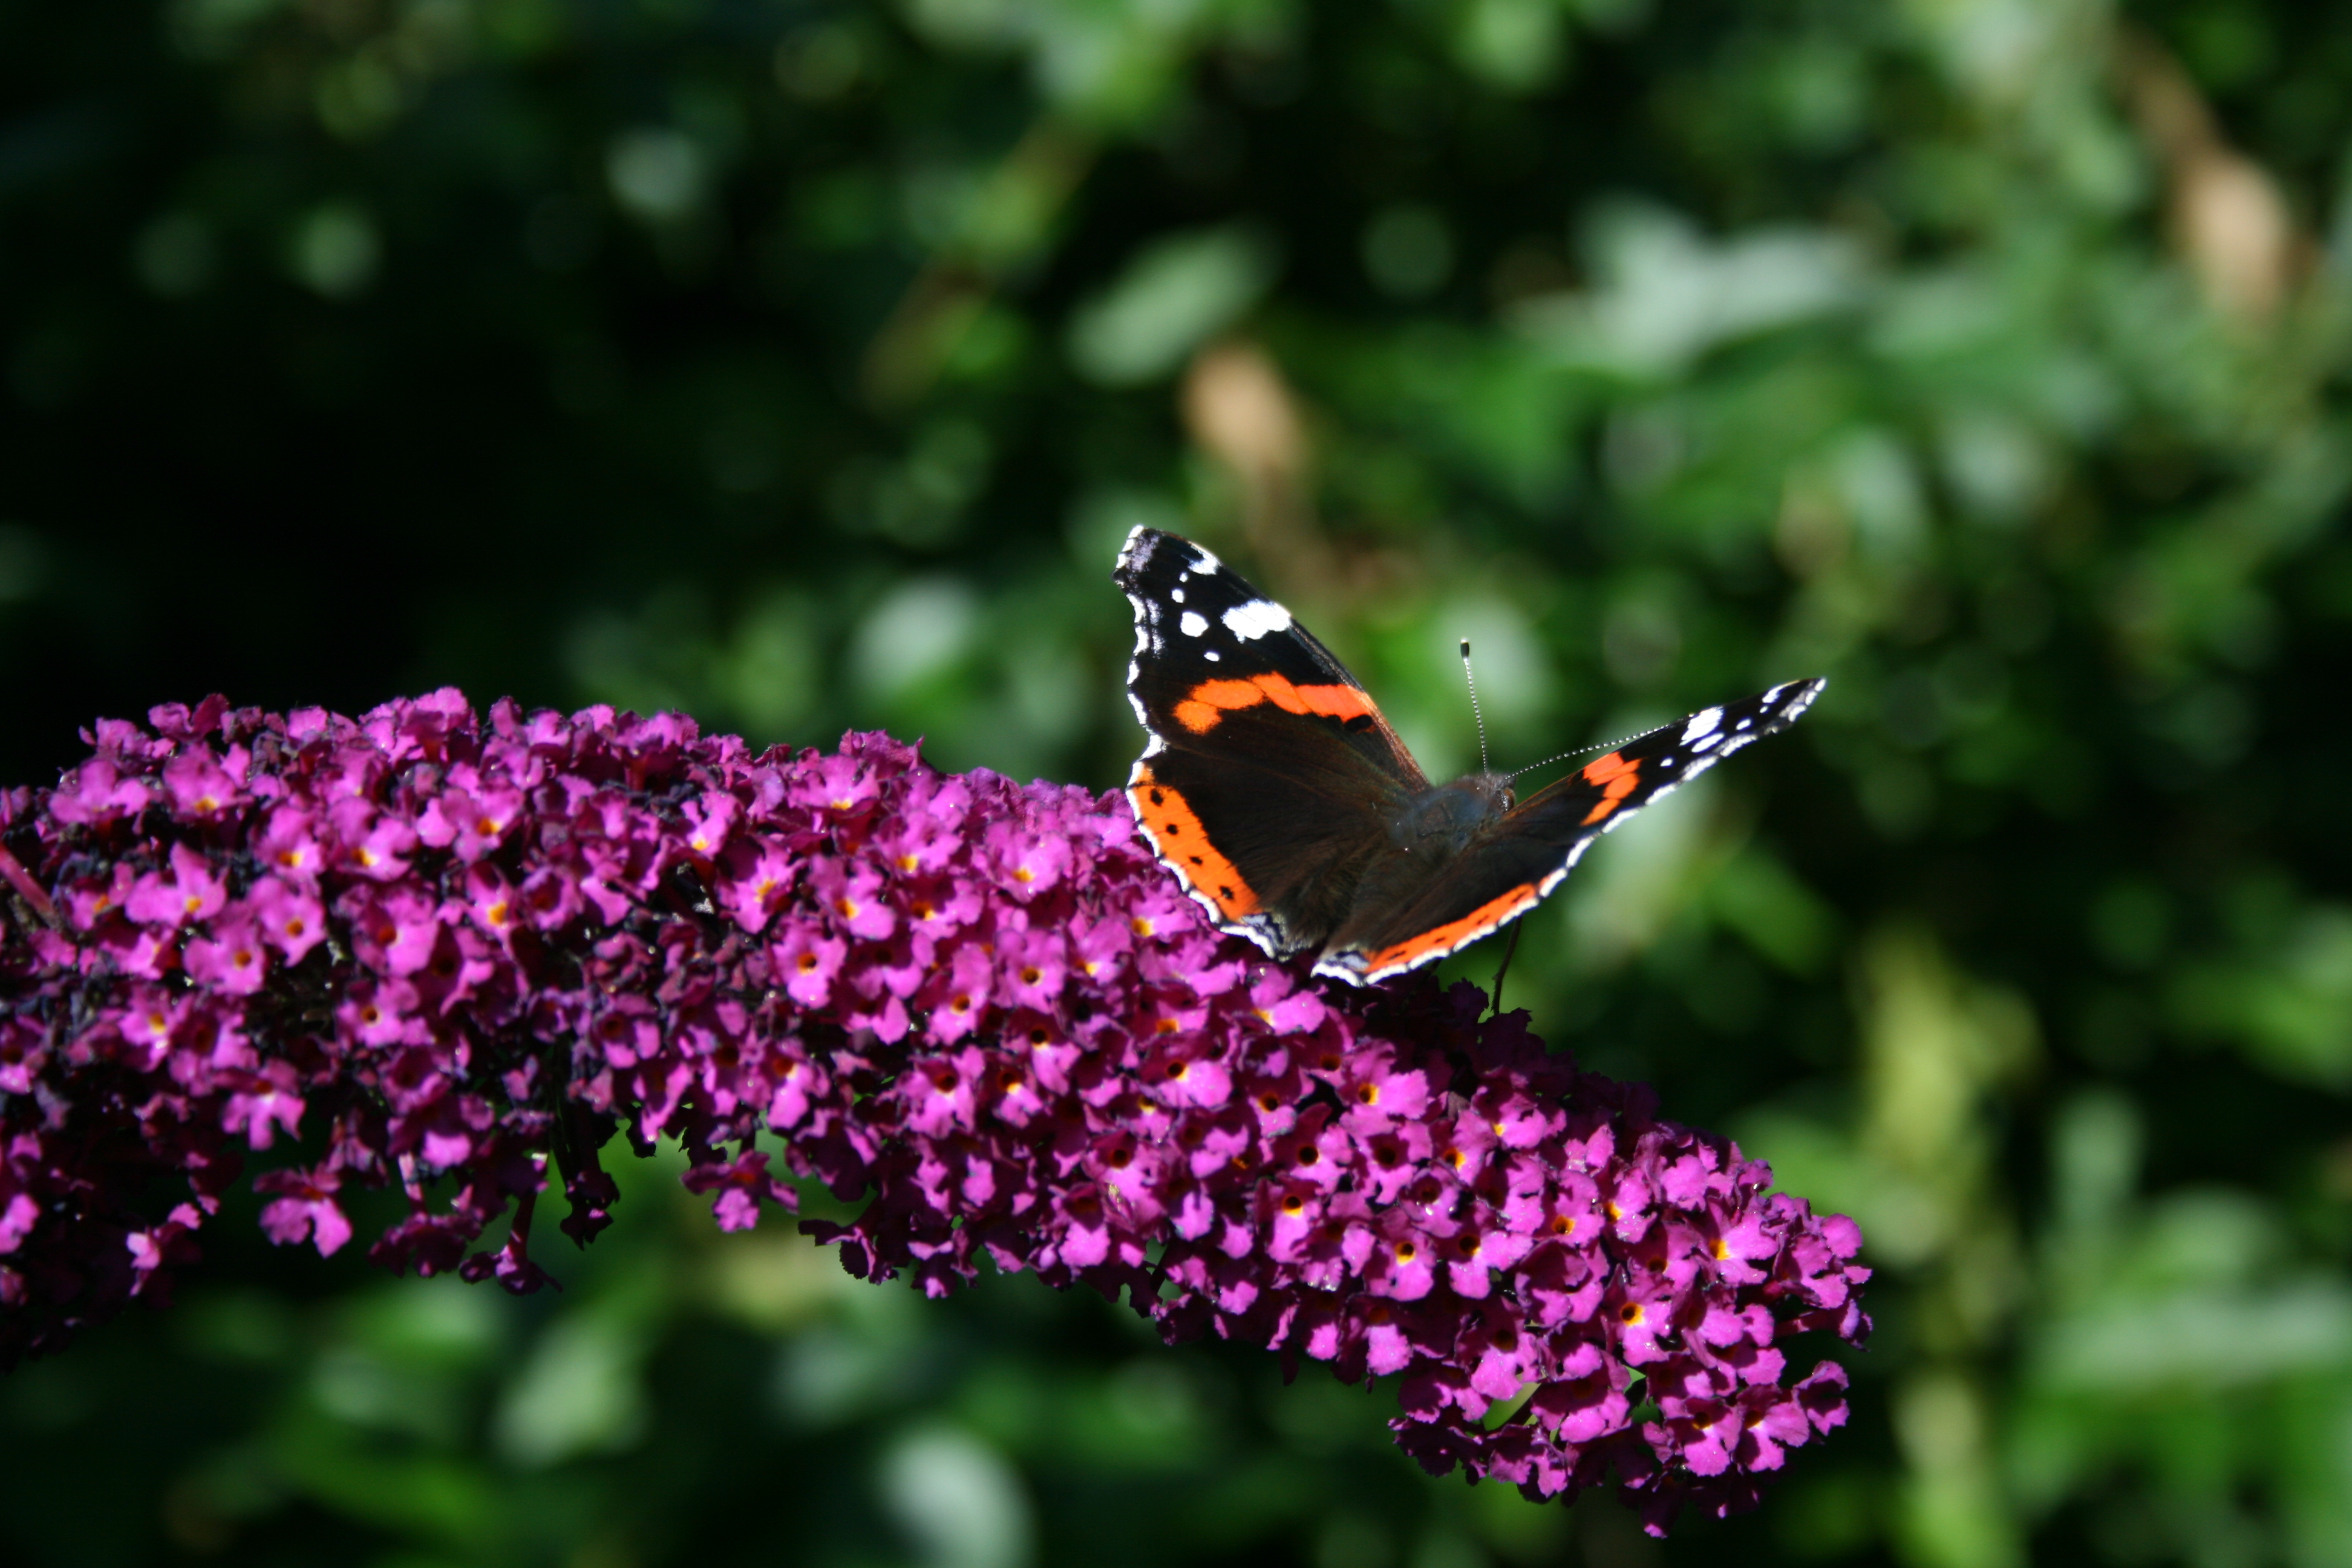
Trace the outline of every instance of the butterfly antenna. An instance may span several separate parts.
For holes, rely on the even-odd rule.
[[[1483,721],[1483,714],[1476,696],[1469,641],[1465,638],[1460,641],[1460,652],[1481,745],[1481,773],[1490,770],[1486,737]]]
[[[1515,780],[1526,773],[1549,765],[1552,763],[1591,753],[1614,751],[1657,731],[1650,731],[1612,742],[1592,744],[1570,751],[1523,767],[1507,777],[1507,782]]]
[[[1590,753],[1611,749],[1624,742],[1595,744],[1558,754],[1531,764],[1528,764],[1507,775],[1507,779],[1514,780],[1527,773],[1538,770],[1553,763]]]
[[[1613,752],[1658,731],[1654,729],[1611,742],[1592,744],[1554,756],[1517,771],[1508,777],[1514,780],[1522,773],[1548,765],[1551,763],[1596,752]]]

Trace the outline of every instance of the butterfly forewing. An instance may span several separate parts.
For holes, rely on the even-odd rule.
[[[1156,530],[1139,528],[1131,534],[1115,574],[1133,606],[1138,638],[1128,687],[1139,717],[1155,737],[1170,743],[1190,737],[1202,749],[1231,753],[1239,749],[1224,725],[1235,717],[1274,720],[1274,733],[1317,730],[1340,740],[1402,789],[1425,790],[1426,778],[1360,683],[1283,605],[1265,596],[1202,546]]]

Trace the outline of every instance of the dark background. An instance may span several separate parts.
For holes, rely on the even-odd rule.
[[[620,1223],[542,1300],[271,1251],[233,1214],[176,1310],[127,1319],[0,1384],[0,1556],[30,1563],[1012,1564],[1229,1561],[1423,1568],[1520,1563],[2334,1563],[2352,1560],[2352,882],[2346,824],[2352,121],[2352,32],[2284,4],[1594,0],[922,0],[876,7],[727,0],[15,0],[0,19],[0,775],[46,782],[90,718],[203,695],[351,710],[446,683],[541,704],[677,708],[761,742],[827,743],[850,723],[924,735],[936,763],[1112,784],[1139,741],[1117,683],[1130,634],[1108,564],[1138,521],[1200,536],[1300,611],[1370,685],[1433,773],[1475,761],[1453,643],[1473,637],[1497,763],[1512,766],[1801,674],[1832,679],[1805,723],[1616,835],[1526,930],[1511,998],[1591,1068],[1658,1084],[1667,1115],[1736,1133],[1795,1190],[1862,1220],[1880,1274],[1850,1430],[1801,1455],[1762,1513],[1652,1544],[1606,1500],[1566,1510],[1419,1475],[1387,1446],[1386,1403],[1231,1346],[1166,1351],[1108,1306],[1003,1279],[949,1304],[856,1285],[784,1226],[723,1239],[656,1161],[631,1173]]]

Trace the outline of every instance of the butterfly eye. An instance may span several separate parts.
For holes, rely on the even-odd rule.
[[[1501,793],[1499,803],[1500,808],[1504,813],[1515,809],[1517,802],[1516,792],[1507,787]]]

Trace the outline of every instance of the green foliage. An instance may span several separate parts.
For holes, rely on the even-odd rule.
[[[1108,567],[1138,521],[1199,535],[1290,603],[1364,676],[1433,772],[1475,760],[1453,644],[1473,637],[1497,763],[1510,767],[1791,676],[1832,677],[1812,716],[1614,836],[1525,932],[1510,998],[1594,1068],[1656,1082],[1677,1119],[1732,1128],[1795,1189],[1864,1222],[1881,1276],[1853,1431],[1800,1459],[1763,1513],[1645,1548],[1607,1505],[1550,1510],[1408,1471],[1367,1403],[1236,1346],[1160,1352],[1108,1309],[1002,1280],[953,1303],[853,1287],[782,1230],[721,1239],[648,1167],[561,1300],[527,1302],[227,1243],[188,1300],[0,1384],[6,1555],[37,1563],[203,1560],[625,1564],[745,1552],[825,1564],[1237,1560],[1379,1565],[1682,1560],[2330,1563],[2351,1560],[2352,868],[2343,820],[2352,553],[2344,533],[2352,51],[2340,29],[2263,0],[1650,5],[1639,0],[912,0],[888,6],[735,0],[111,0],[2,14],[0,654],[15,672],[6,777],[42,778],[89,717],[201,694],[352,710],[443,681],[544,703],[677,707],[761,742],[817,742],[852,723],[925,735],[937,763],[1114,784],[1137,742],[1118,683],[1130,634]]]

